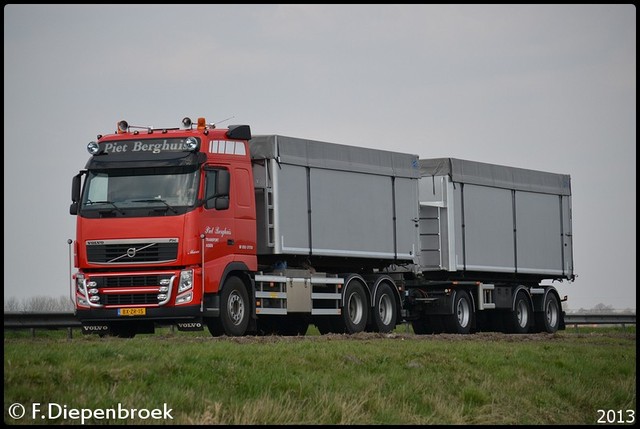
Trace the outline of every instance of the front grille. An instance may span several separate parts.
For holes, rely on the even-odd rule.
[[[107,305],[133,305],[154,304],[158,304],[157,294],[150,294],[146,293],[144,294],[135,294],[103,295],[101,300],[102,304]]]
[[[161,305],[167,302],[160,303],[158,299],[159,291],[161,287],[168,287],[166,294],[170,296],[173,285],[171,281],[175,274],[171,273],[162,273],[164,274],[130,275],[91,276],[88,280],[96,284],[90,287],[99,289],[100,305]],[[136,288],[151,288],[158,288],[158,292],[151,293],[148,289],[141,290],[140,293],[136,293]],[[117,288],[128,289],[117,293],[108,293],[110,288]]]
[[[129,287],[152,286],[160,286],[160,279],[170,279],[171,276],[167,275],[145,275],[143,276],[120,276],[94,277],[90,280],[96,281],[97,287],[101,288],[118,287]]]
[[[155,239],[153,240],[114,240],[92,241],[86,242],[87,258],[90,263],[101,264],[133,264],[169,262],[177,260],[178,250],[178,239]]]

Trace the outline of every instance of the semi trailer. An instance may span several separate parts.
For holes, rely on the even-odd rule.
[[[132,337],[140,333],[153,333],[158,325],[174,325],[180,330],[208,330],[214,336],[272,335],[304,335],[312,324],[322,333],[392,332],[401,323],[410,324],[417,335],[446,332],[464,334],[487,329],[516,333],[564,330],[564,312],[555,282],[574,281],[570,175],[450,158],[420,159],[418,155],[272,134],[252,135],[249,125],[233,125],[221,129],[199,117],[195,123],[186,117],[179,128],[157,128],[118,122],[115,133],[99,136],[87,145],[90,156],[83,170],[73,177],[70,213],[77,217],[75,240],[70,240],[70,285],[76,313],[86,333]]]

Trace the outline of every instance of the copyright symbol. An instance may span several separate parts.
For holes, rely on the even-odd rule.
[[[8,411],[9,416],[14,419],[20,419],[24,416],[26,411],[24,406],[22,404],[18,403],[13,403],[15,404],[10,405]]]

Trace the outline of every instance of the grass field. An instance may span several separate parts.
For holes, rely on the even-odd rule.
[[[41,331],[33,339],[28,331],[4,331],[4,422],[10,424],[232,424],[321,424],[325,425],[414,424],[621,424],[636,423],[636,329],[570,329],[553,334],[512,335],[492,333],[416,336],[402,328],[392,334],[320,335],[312,333],[304,337],[270,337],[212,338],[206,333],[183,333],[163,329],[152,335],[139,335],[132,339],[75,335],[69,340],[65,331]]]

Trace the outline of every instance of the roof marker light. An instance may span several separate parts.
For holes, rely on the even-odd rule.
[[[197,128],[199,130],[204,130],[206,127],[206,123],[205,118],[201,117],[199,119],[198,117]]]

